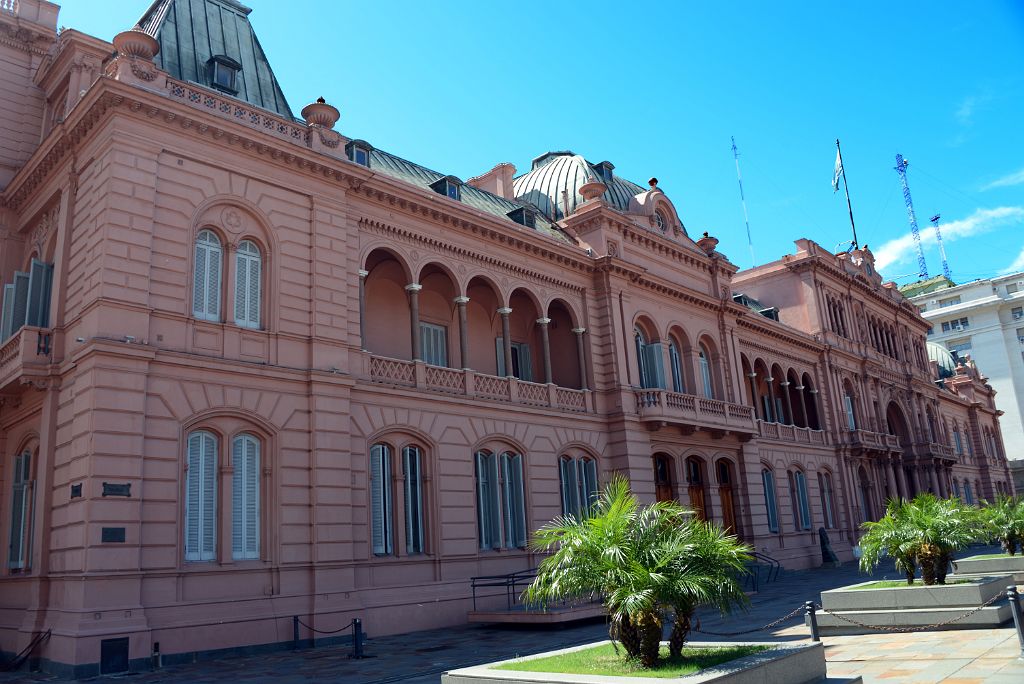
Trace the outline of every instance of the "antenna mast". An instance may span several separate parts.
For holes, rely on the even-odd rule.
[[[756,267],[756,260],[752,243],[751,233],[749,223],[749,218],[742,185],[742,180],[738,158],[739,156],[737,147],[733,136],[731,136],[732,145],[731,148],[734,155],[742,207],[743,209],[749,248],[752,260],[752,265]]]
[[[940,215],[936,213],[930,220],[934,226],[937,240],[941,256],[944,276],[951,281],[951,274],[943,244],[939,225]]]
[[[929,276],[921,242],[920,232],[917,223],[910,192],[906,176],[906,170],[909,164],[901,154],[897,153],[896,158],[897,165],[895,168],[899,174],[913,239],[915,244],[919,271],[918,277],[926,280]]]

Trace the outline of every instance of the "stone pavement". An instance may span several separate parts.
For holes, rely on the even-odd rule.
[[[151,684],[175,682],[247,684],[253,682],[367,684],[438,684],[442,671],[608,638],[606,624],[601,620],[561,627],[467,625],[408,634],[371,638],[366,642],[366,653],[372,657],[361,660],[349,660],[350,646],[321,647],[256,656],[242,656],[165,668],[161,671],[119,676],[133,683]],[[941,682],[948,684],[1024,682],[1024,660],[1018,659],[1019,649],[1013,626],[998,629],[824,637],[829,676],[862,675],[866,683]],[[775,582],[762,585],[760,592],[752,597],[749,612],[724,617],[709,613],[702,614],[700,628],[709,632],[734,632],[759,628],[801,606],[805,600],[820,600],[820,591],[869,579],[851,563],[842,568],[786,572]],[[730,637],[696,633],[692,640],[802,640],[810,636],[799,615],[770,630]],[[0,674],[0,684],[18,681],[47,681],[52,678],[40,673]],[[890,566],[884,566],[873,578],[899,578]]]

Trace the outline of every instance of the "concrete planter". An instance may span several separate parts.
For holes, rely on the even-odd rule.
[[[717,642],[692,642],[690,646],[725,647],[744,645],[771,645],[772,649],[706,669],[696,674],[670,680],[679,684],[763,684],[768,681],[774,684],[800,684],[823,681],[826,676],[826,667],[822,643],[776,643],[754,642],[737,643]],[[669,680],[656,678],[550,673],[492,669],[498,665],[529,660],[591,648],[607,642],[598,642],[590,644],[446,672],[441,678],[442,684],[658,684]],[[843,680],[852,684],[862,681],[858,678]]]
[[[1008,575],[974,577],[969,584],[956,584],[875,589],[856,589],[872,582],[866,582],[821,593],[823,611],[818,613],[818,625],[823,635],[873,633],[872,626],[913,627],[925,628],[957,618],[1003,593],[1012,580]],[[997,600],[994,604],[940,628],[945,629],[959,629],[995,627],[1012,618],[1008,602]]]
[[[954,572],[959,576],[1008,574],[1012,576],[1015,581],[1019,583],[1024,582],[1024,555],[1019,555],[1012,556],[1006,556],[995,558],[970,557],[953,561]]]

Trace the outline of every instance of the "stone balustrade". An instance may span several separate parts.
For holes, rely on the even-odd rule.
[[[0,391],[6,390],[20,381],[26,374],[35,375],[45,375],[45,368],[49,363],[51,332],[35,327],[24,326],[0,346]]]
[[[767,439],[814,445],[827,445],[829,441],[824,431],[785,424],[768,422],[758,420],[758,436],[763,439]]]
[[[727,429],[751,434],[755,432],[753,407],[692,395],[678,393],[660,389],[634,390],[638,414],[645,420],[682,423],[700,428],[713,429]]]

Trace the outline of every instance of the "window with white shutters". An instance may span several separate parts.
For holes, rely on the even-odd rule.
[[[15,289],[13,284],[4,284],[3,289],[2,310],[0,310],[0,343],[10,337],[13,331],[13,313]]]
[[[564,456],[559,459],[559,465],[563,515],[573,515],[577,520],[588,515],[598,496],[597,473],[597,465],[595,460],[591,458],[574,458],[570,456]]]
[[[436,366],[448,367],[448,355],[447,328],[444,326],[420,322],[421,358],[425,363]]]
[[[807,530],[811,528],[811,521],[805,476],[802,471],[795,471],[796,491],[798,499],[800,529]]]
[[[236,270],[235,277],[234,308],[235,322],[240,326],[260,329],[261,321],[260,317],[261,297],[262,257],[258,247],[251,241],[246,240],[240,243],[236,252]]]
[[[416,446],[405,446],[403,450],[403,461],[405,525],[405,533],[406,551],[408,555],[423,553],[425,549],[424,540],[422,465],[422,456],[420,448]]]
[[[767,513],[768,527],[770,532],[779,532],[779,527],[774,478],[773,473],[767,469],[762,469],[762,477],[763,491]]]
[[[391,448],[384,444],[376,444],[371,448],[370,459],[370,488],[371,522],[373,554],[378,555],[390,555],[393,550],[393,534],[391,480]]]
[[[217,499],[217,439],[213,434],[205,431],[190,433],[187,440],[187,456],[185,522],[185,561],[210,561],[216,559]]]
[[[495,454],[485,451],[481,451],[476,454],[477,495],[478,515],[479,543],[482,550],[496,549],[502,547],[501,528],[501,520],[498,481],[498,459]]]
[[[678,346],[674,341],[669,344],[669,354],[671,375],[672,377],[673,391],[680,393],[686,393],[685,385],[683,379],[681,356],[679,351]]]
[[[193,289],[193,314],[196,318],[212,321],[220,321],[222,247],[219,239],[211,230],[203,230],[198,234],[195,245]]]
[[[476,453],[477,496],[480,549],[485,550],[505,548],[525,547],[527,538],[524,494],[523,461],[521,454],[506,451],[499,456],[487,451],[481,451]]]
[[[31,452],[25,451],[14,458],[13,488],[12,493],[12,513],[10,529],[8,566],[10,570],[20,572],[28,569],[30,564],[31,524],[33,505],[33,490],[31,486]]]
[[[843,398],[847,421],[848,430],[853,431],[857,430],[857,424],[855,411],[854,407],[853,398],[849,393],[844,393]]]
[[[232,448],[233,479],[232,486],[232,553],[234,559],[258,559],[260,555],[259,523],[260,519],[260,442],[252,435],[245,434],[234,437]]]
[[[496,340],[497,374],[501,377],[510,376],[525,381],[532,381],[532,359],[529,343],[511,342],[512,370],[511,374],[506,372],[504,350],[504,338],[499,336]]]
[[[704,396],[708,398],[714,398],[714,393],[712,376],[709,353],[705,347],[701,345],[698,355],[698,359],[699,363],[702,381],[702,387]]]
[[[504,522],[504,541],[507,548],[517,547],[521,548],[526,546],[526,530],[522,456],[511,452],[504,452],[502,456],[502,496],[504,500],[505,511]]]
[[[835,528],[833,498],[833,493],[831,477],[828,473],[818,473],[819,494],[820,496],[825,527],[830,528]]]

